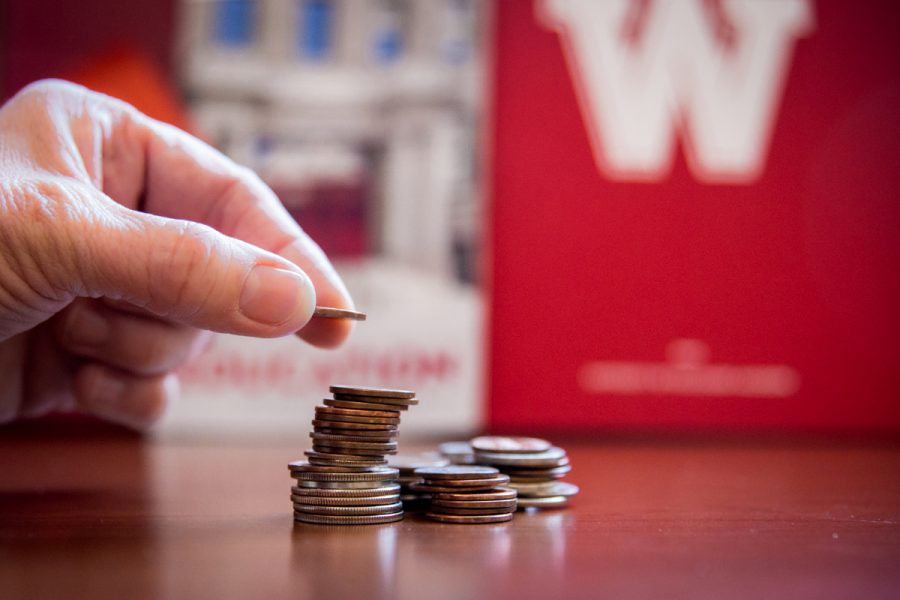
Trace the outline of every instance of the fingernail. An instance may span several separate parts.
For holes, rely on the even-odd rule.
[[[239,302],[240,310],[245,316],[255,321],[270,325],[279,325],[293,318],[298,319],[298,328],[311,318],[315,303],[315,290],[309,278],[302,274],[263,265],[257,265],[251,271],[244,284]]]
[[[75,310],[69,320],[66,335],[69,342],[77,347],[96,347],[103,346],[110,337],[110,325],[108,319],[91,307],[83,305]]]

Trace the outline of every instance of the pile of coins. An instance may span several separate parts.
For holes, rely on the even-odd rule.
[[[536,438],[492,436],[483,436],[472,439],[470,444],[474,452],[474,460],[476,464],[495,467],[510,477],[509,486],[518,492],[518,508],[561,508],[567,506],[570,498],[578,493],[579,489],[575,484],[558,481],[572,470],[566,450],[554,446],[548,441]]]
[[[293,462],[288,465],[291,476],[296,480],[291,497],[294,508],[294,519],[299,522],[332,525],[355,525],[394,522],[403,518],[398,469],[387,466],[386,455],[397,453],[397,438],[401,412],[418,403],[413,391],[343,386],[330,386],[333,397],[323,400],[323,406],[316,406],[312,434],[312,449],[304,451],[308,461]]]
[[[432,520],[446,523],[467,524],[499,523],[511,520],[516,509],[516,491],[503,487],[511,479],[494,468],[474,465],[451,465],[442,467],[427,467],[416,469],[415,474],[422,478],[422,482],[411,484],[411,489],[417,493],[430,494],[431,500],[426,517]]]

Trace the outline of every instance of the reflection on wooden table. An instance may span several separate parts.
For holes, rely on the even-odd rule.
[[[217,445],[164,442],[102,432],[79,435],[16,428],[0,431],[0,589],[4,598],[62,597],[169,598],[173,597],[410,598],[631,598],[654,597],[725,598],[889,598],[900,593],[900,448],[886,444],[753,442],[597,441],[592,443],[558,440],[568,448],[575,469],[568,478],[583,488],[569,510],[519,513],[510,524],[469,526],[433,523],[411,514],[402,522],[382,526],[332,527],[292,524],[287,462],[299,458],[302,448],[294,445],[239,443]]]

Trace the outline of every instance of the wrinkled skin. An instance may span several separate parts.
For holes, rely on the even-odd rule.
[[[138,429],[157,419],[179,391],[173,370],[205,348],[213,331],[272,338],[296,332],[306,342],[322,347],[336,347],[349,335],[352,324],[343,320],[310,319],[315,304],[352,309],[352,300],[326,257],[289,216],[269,188],[257,176],[186,133],[146,117],[127,104],[63,81],[44,81],[27,87],[0,109],[0,422],[62,410],[84,411]]]

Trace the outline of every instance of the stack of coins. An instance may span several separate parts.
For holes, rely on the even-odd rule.
[[[415,483],[410,486],[414,491],[431,495],[431,505],[426,515],[429,519],[445,523],[468,524],[498,523],[511,520],[516,508],[516,491],[503,487],[511,479],[494,468],[474,465],[451,465],[443,467],[427,467],[417,469],[415,473],[424,480],[420,483]]]
[[[412,391],[342,386],[331,386],[332,398],[325,399],[322,406],[316,406],[312,434],[312,449],[304,451],[308,462],[297,461],[289,464],[290,475],[297,480],[291,491],[295,520],[306,523],[337,525],[355,525],[394,522],[403,518],[398,469],[387,466],[386,455],[397,453],[397,438],[401,412],[418,403]]]
[[[399,470],[400,497],[405,510],[417,510],[426,508],[430,499],[428,495],[417,493],[409,487],[413,484],[421,482],[422,478],[414,472],[419,468],[448,466],[449,461],[438,453],[432,452],[423,452],[425,453],[393,456],[388,459],[388,465]]]
[[[565,450],[554,446],[548,441],[536,438],[488,436],[474,438],[470,443],[475,453],[475,460],[477,464],[495,467],[510,477],[509,486],[518,492],[518,505],[519,509],[534,508],[561,508],[567,506],[571,497],[578,493],[579,489],[575,484],[558,481],[570,472],[572,468]]]

